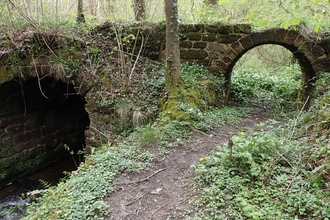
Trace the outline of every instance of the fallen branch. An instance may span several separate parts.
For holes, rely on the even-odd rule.
[[[126,206],[130,205],[139,200],[143,198],[148,192],[142,195],[143,196],[138,197],[131,202],[124,205]]]
[[[124,182],[113,184],[114,185],[121,185],[121,184],[125,185],[137,183],[149,180],[151,177],[160,172],[166,170],[166,168],[162,168],[164,169],[161,169],[157,171],[149,176],[141,180],[129,182]]]

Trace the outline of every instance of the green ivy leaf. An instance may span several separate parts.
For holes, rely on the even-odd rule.
[[[248,14],[248,17],[251,22],[254,18],[254,17],[253,13],[249,13],[251,14]]]
[[[267,25],[268,23],[268,21],[267,20],[263,20],[257,23],[263,26]]]
[[[281,26],[285,27],[284,28],[284,29],[288,29],[289,25],[290,24],[286,21],[285,21],[281,23]]]
[[[317,34],[319,32],[321,28],[319,24],[318,26],[315,27],[314,30]]]

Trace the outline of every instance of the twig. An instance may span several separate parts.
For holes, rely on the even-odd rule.
[[[143,196],[138,197],[129,203],[125,204],[125,206],[131,205],[133,203],[139,200],[145,196],[148,192],[142,195]]]
[[[121,184],[125,185],[137,183],[145,181],[150,179],[151,177],[160,172],[166,170],[166,168],[162,168],[164,169],[161,169],[157,171],[149,176],[141,180],[129,182],[124,182],[113,184],[114,185],[121,185]]]
[[[303,110],[305,107],[308,101],[310,96],[308,96],[305,102],[298,115],[296,119],[295,120],[295,121],[292,131],[291,135],[289,139],[289,142],[291,140],[294,133],[294,132],[297,122],[301,115]]]
[[[168,201],[165,205],[161,206],[157,209],[153,211],[152,210],[152,215],[156,212],[158,211],[169,204],[171,201],[169,203]]]
[[[142,41],[138,55],[132,68],[131,73],[129,77],[129,80],[131,80],[132,76],[133,73],[137,63],[143,47],[144,40],[143,33],[142,35]]]
[[[193,128],[190,129],[194,132],[196,132],[207,136],[209,135],[197,129]]]
[[[105,137],[109,139],[111,139],[109,136],[103,133],[97,129],[92,126],[89,127],[91,128],[103,135]]]
[[[37,75],[39,88],[42,95],[47,99],[49,98],[43,93],[43,92],[41,87],[40,78],[39,76],[37,67],[35,66],[36,73]],[[34,63],[35,65],[35,61],[32,55],[33,64]]]

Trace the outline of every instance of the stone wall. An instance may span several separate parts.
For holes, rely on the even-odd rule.
[[[13,80],[0,85],[0,171],[0,186],[13,179],[35,170],[69,153],[64,147],[65,143],[73,150],[82,149],[85,142],[84,132],[89,123],[88,115],[84,108],[85,102],[83,97],[79,95],[67,95],[76,93],[72,85],[57,81],[52,78],[46,77],[41,80],[39,86],[37,78],[29,78],[21,82]],[[41,93],[40,88],[44,94]]]
[[[213,72],[219,72],[219,59],[225,52],[230,45],[239,39],[251,33],[251,24],[241,24],[225,25],[221,23],[206,23],[204,24],[180,24],[180,33],[181,61],[187,61],[197,63],[203,65]],[[105,38],[110,36],[111,38],[116,39],[118,35],[125,45],[124,49],[126,52],[127,48],[131,53],[134,47],[134,53],[137,55],[143,42],[142,56],[148,57],[154,60],[163,61],[165,60],[166,36],[166,27],[163,23],[144,26],[140,24],[124,26],[117,26],[115,27],[108,23],[105,24],[96,28],[92,33],[95,35],[101,35]],[[136,38],[126,38],[132,33]]]

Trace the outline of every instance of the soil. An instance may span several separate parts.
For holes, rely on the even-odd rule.
[[[221,146],[229,140],[229,134],[232,135],[238,134],[239,128],[248,127],[252,128],[261,122],[270,119],[262,114],[251,114],[249,118],[243,118],[241,124],[237,125],[224,125],[208,133],[204,133],[196,131],[192,136],[188,137],[186,143],[182,146],[170,149],[168,154],[156,157],[151,166],[147,167],[139,173],[124,173],[119,176],[114,187],[114,191],[106,200],[109,206],[108,210],[110,215],[104,219],[127,220],[152,220],[175,219],[184,219],[189,216],[193,218],[194,212],[193,208],[189,205],[189,201],[194,192],[192,186],[193,179],[196,175],[194,171],[190,166],[195,163],[198,163],[200,158],[207,156],[210,151],[214,150],[217,146]]]

